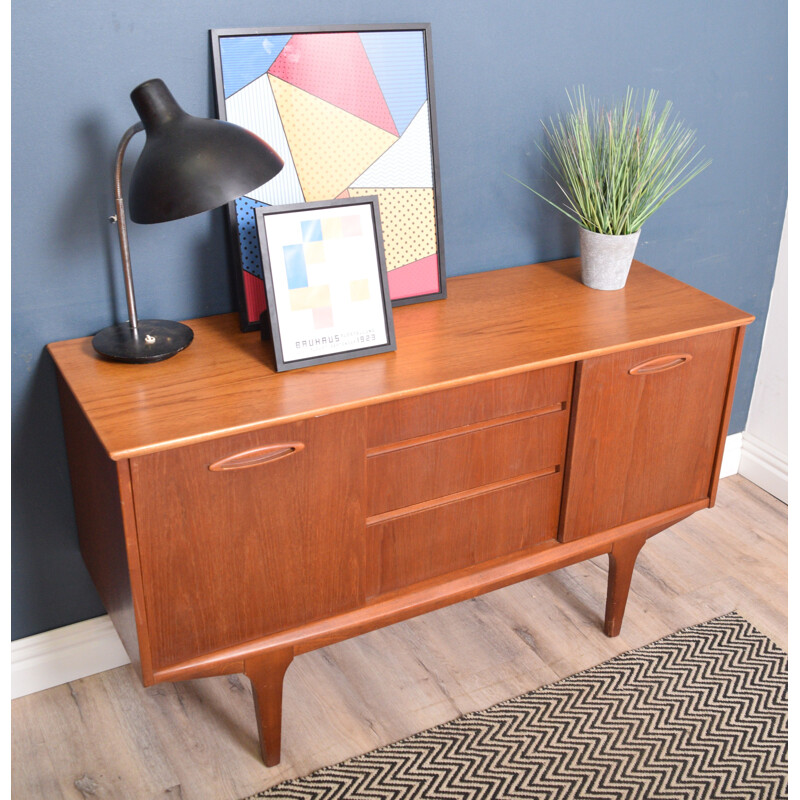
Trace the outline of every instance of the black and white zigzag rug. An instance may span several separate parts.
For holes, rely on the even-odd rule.
[[[501,798],[535,798],[539,800],[767,800],[787,797],[787,655],[735,612],[677,633],[558,682],[296,780],[285,782],[247,799],[445,800],[493,800]]]

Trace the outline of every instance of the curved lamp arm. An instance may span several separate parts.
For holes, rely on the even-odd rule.
[[[185,324],[164,320],[140,320],[137,315],[127,228],[127,217],[122,192],[122,167],[125,153],[130,140],[137,133],[146,129],[141,121],[131,126],[123,135],[118,146],[115,159],[114,174],[115,213],[108,221],[117,224],[129,320],[103,329],[94,336],[92,343],[97,352],[113,360],[132,363],[157,362],[170,357],[188,346],[193,338],[193,331]]]
[[[122,166],[125,152],[129,142],[135,134],[144,130],[142,122],[137,122],[125,132],[118,146],[115,160],[114,179],[115,206],[116,214],[108,219],[111,223],[117,223],[120,244],[120,248],[124,277],[126,296],[130,326],[133,330],[135,335],[138,331],[138,319],[136,307],[127,230],[127,223],[124,203],[122,195]]]

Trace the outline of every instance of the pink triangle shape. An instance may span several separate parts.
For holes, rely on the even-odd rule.
[[[295,34],[287,43],[269,70],[269,74],[287,82],[395,135],[399,135],[358,33],[337,33]]]
[[[441,290],[438,271],[438,256],[435,254],[387,272],[390,296],[392,300],[416,296],[420,296],[437,293]]]

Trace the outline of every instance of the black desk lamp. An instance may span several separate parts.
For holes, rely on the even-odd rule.
[[[122,161],[129,141],[138,132],[144,130],[147,138],[131,179],[129,197],[131,219],[138,223],[156,223],[182,218],[218,207],[266,183],[281,171],[283,161],[268,144],[244,128],[219,120],[193,117],[182,110],[162,80],[154,78],[131,91],[131,99],[141,120],[126,130],[117,150],[114,177],[116,215],[110,219],[118,225],[129,321],[102,329],[93,339],[94,350],[113,360],[135,363],[157,362],[169,358],[187,347],[193,339],[193,330],[181,323],[163,320],[141,320],[137,318],[121,182]]]

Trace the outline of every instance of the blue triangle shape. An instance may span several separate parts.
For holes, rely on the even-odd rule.
[[[398,133],[402,134],[427,99],[427,85],[424,40],[422,31],[375,31],[359,33],[360,37],[396,126]]]
[[[222,70],[224,93],[226,99],[268,71],[292,35],[276,35],[263,36],[249,35],[220,37],[220,58]]]

